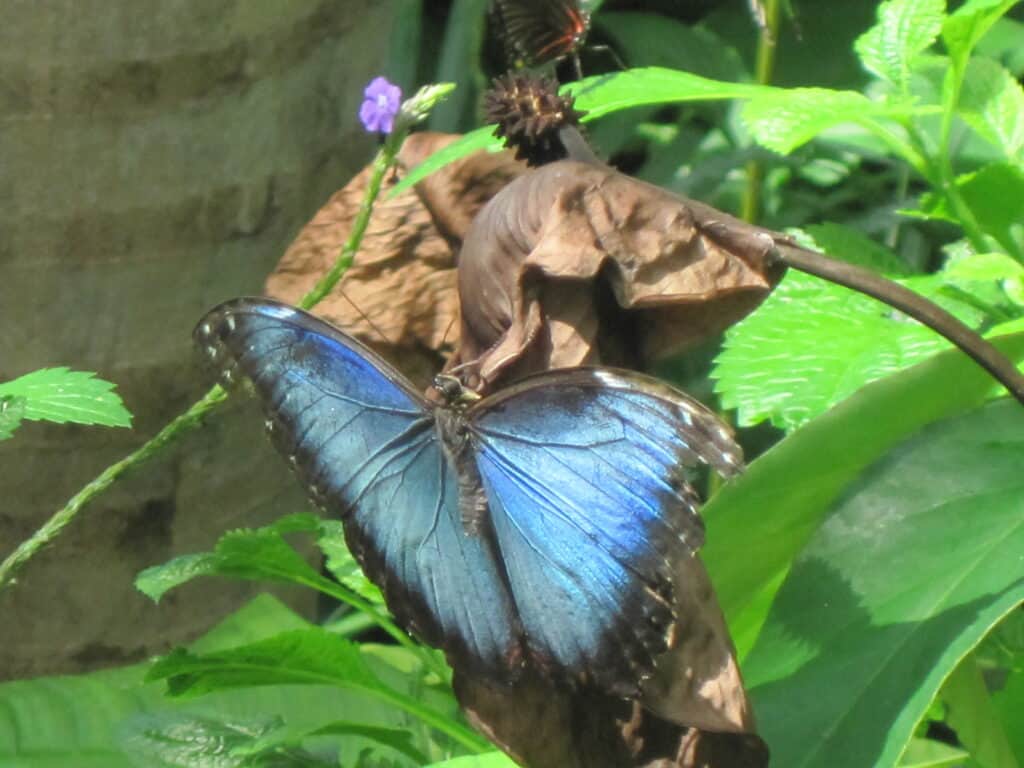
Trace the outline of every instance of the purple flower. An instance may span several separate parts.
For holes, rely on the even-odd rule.
[[[364,99],[359,112],[360,119],[367,131],[389,134],[393,130],[395,118],[399,111],[401,104],[401,89],[383,77],[377,77],[369,83],[364,92]]]

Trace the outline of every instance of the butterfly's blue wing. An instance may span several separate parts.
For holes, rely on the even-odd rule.
[[[488,537],[467,535],[459,505],[459,481],[439,442],[432,407],[394,370],[367,348],[309,314],[266,299],[239,299],[214,308],[198,325],[194,337],[227,384],[248,380],[265,408],[272,439],[293,465],[315,502],[343,518],[348,543],[371,579],[381,587],[396,618],[426,641],[459,654],[486,672],[499,673],[520,656],[518,624]]]
[[[646,376],[603,369],[577,369],[539,375],[482,401],[466,414],[496,539],[532,659],[628,696],[651,666],[655,655],[666,648],[674,621],[672,585],[673,565],[700,547],[703,529],[696,511],[696,498],[683,476],[684,467],[703,461],[728,476],[741,467],[740,449],[715,415],[695,401]]]

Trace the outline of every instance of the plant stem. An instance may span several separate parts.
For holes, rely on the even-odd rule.
[[[108,467],[78,492],[45,523],[0,563],[0,590],[14,581],[16,572],[43,547],[53,541],[87,504],[105,491],[124,474],[145,462],[182,436],[200,425],[204,417],[218,408],[226,399],[226,393],[218,386],[214,386],[202,398],[160,430],[155,436],[129,455]],[[323,299],[340,279],[352,263],[368,224],[374,203],[379,194],[383,178],[392,165],[407,131],[397,131],[390,135],[375,157],[366,192],[347,241],[334,265],[298,304],[304,309],[309,309]]]
[[[765,19],[759,33],[755,67],[755,76],[758,85],[770,85],[774,69],[779,17],[781,0],[764,0]],[[763,179],[763,166],[759,160],[750,160],[746,166],[747,180],[741,207],[741,219],[754,224],[760,216],[761,208],[761,190]]]
[[[954,64],[947,74],[947,79],[943,89],[943,106],[939,148],[936,162],[938,178],[937,191],[947,199],[956,215],[967,238],[976,253],[984,253],[997,249],[992,247],[991,240],[985,233],[958,189],[950,151],[953,120],[961,93],[965,71],[962,65]],[[1012,253],[1011,256],[1020,261],[1022,257],[1020,253]]]
[[[863,293],[899,310],[935,331],[957,346],[1007,388],[1011,395],[1024,405],[1024,377],[1014,364],[987,341],[939,306],[899,284],[857,266],[829,258],[823,254],[788,243],[776,241],[775,257],[788,266]]]
[[[123,459],[107,467],[103,472],[74,495],[68,502],[31,536],[20,544],[0,565],[0,589],[13,582],[16,571],[43,547],[57,537],[89,501],[101,494],[127,471],[141,464],[178,438],[200,424],[203,418],[218,407],[226,398],[226,393],[218,386],[214,386],[203,397],[161,429],[154,437]]]
[[[416,642],[390,619],[387,614],[381,612],[373,605],[345,587],[325,578],[304,582],[308,586],[349,605],[368,617],[374,623],[386,632],[400,645],[419,657],[425,666],[443,680],[449,679],[451,673],[446,666],[440,665],[428,649]]]

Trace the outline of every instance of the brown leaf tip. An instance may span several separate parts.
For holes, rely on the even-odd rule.
[[[558,83],[554,78],[514,72],[495,78],[491,90],[485,94],[485,118],[488,123],[497,123],[495,135],[504,138],[507,147],[515,149],[517,159],[524,160],[528,165],[535,166],[565,158],[568,154],[559,137],[559,131],[566,126],[578,127],[582,116],[587,113],[573,109],[574,100],[571,95],[559,96]]]

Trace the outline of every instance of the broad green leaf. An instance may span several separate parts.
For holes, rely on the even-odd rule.
[[[854,393],[865,384],[911,366],[950,346],[949,342],[930,329],[895,312],[891,307],[868,297],[804,274],[791,271],[758,310],[728,331],[712,372],[723,407],[737,410],[737,422],[744,427],[766,420],[785,430],[793,430]],[[929,285],[934,280],[918,277],[907,285]]]
[[[396,184],[389,190],[388,197],[393,197],[408,189],[448,164],[477,151],[497,152],[503,148],[502,140],[494,136],[495,125],[487,125],[465,134],[455,141],[434,153],[411,170]]]
[[[1010,8],[1016,4],[1018,0],[968,0],[955,11],[948,16],[942,25],[942,38],[950,55],[957,67],[962,69],[974,47],[985,34]]]
[[[949,350],[907,370],[868,385],[842,403],[785,438],[751,464],[743,475],[725,485],[702,510],[708,531],[702,554],[741,655],[748,649],[762,622],[772,594],[838,494],[871,462],[928,423],[978,406],[997,389],[992,378],[958,350]],[[1024,333],[990,340],[1013,361],[1024,359]]]
[[[943,279],[947,285],[980,294],[985,284],[998,286],[1003,296],[1018,307],[1024,306],[1024,265],[1001,253],[987,253],[983,254],[973,254],[951,261],[941,273]]]
[[[80,424],[125,427],[131,427],[131,415],[125,408],[119,396],[113,392],[114,384],[95,378],[95,373],[74,371],[64,367],[39,370],[0,384],[0,397],[11,396],[24,398],[25,404],[24,418],[31,420],[45,420],[57,423],[71,422]]]
[[[407,694],[374,672],[366,648],[319,628],[286,631],[266,640],[206,654],[197,654],[180,648],[158,660],[149,670],[147,680],[166,680],[169,694],[178,697],[192,697],[231,689],[273,685],[331,685],[357,692],[400,709],[468,746],[477,748],[487,743],[457,722],[447,707],[437,709],[423,703],[423,696]],[[422,680],[422,668],[416,665],[413,680]],[[403,687],[408,687],[403,676]],[[403,648],[403,657],[409,658]]]
[[[992,693],[992,704],[995,709],[1003,730],[1009,741],[1015,757],[1019,763],[1024,763],[1024,718],[1020,717],[1024,709],[1024,668],[1019,668],[1011,672],[1004,682],[1002,688]]]
[[[992,673],[996,670],[1019,672],[1024,672],[1024,609],[1012,613],[989,634],[975,653],[979,666],[987,673]]]
[[[365,664],[358,645],[312,626],[307,629],[291,630],[255,643],[199,655],[180,648],[156,661],[147,674],[147,681],[167,680],[169,693],[174,696],[193,696],[233,688],[280,684],[324,684],[375,690],[383,687]]]
[[[309,565],[303,557],[281,537],[284,533],[317,532],[321,521],[313,514],[288,516],[269,526],[257,529],[243,529],[229,532],[223,535],[212,552],[179,556],[164,564],[145,569],[136,577],[136,588],[157,602],[166,592],[199,576],[219,575],[242,579],[261,579],[315,586],[323,584],[324,578]]]
[[[939,768],[962,765],[969,756],[965,751],[940,742],[918,738],[911,740],[901,759],[900,768]]]
[[[23,397],[18,397],[10,395],[0,397],[0,440],[4,440],[12,437],[13,433],[17,428],[24,417],[26,408],[26,399]]]
[[[1024,546],[1024,410],[1018,402],[1006,399],[926,427],[873,464],[850,486],[796,560],[774,602],[756,644],[745,660],[744,673],[773,762],[790,768],[855,768],[894,765],[943,681],[994,624],[1024,600],[1021,556]]]
[[[1011,73],[1018,77],[1024,74],[1024,46],[1020,46],[1020,41],[1024,35],[1024,23],[1006,16],[1000,17],[984,36],[979,41],[975,49],[977,54],[998,60],[1004,64]]]
[[[911,66],[913,59],[932,45],[941,31],[945,17],[945,0],[887,0],[879,5],[877,11],[877,23],[857,39],[854,48],[864,66],[868,71],[902,89],[909,84]]]
[[[466,756],[431,764],[428,768],[518,768],[518,765],[507,756],[499,752],[494,752],[477,756]]]
[[[1009,163],[994,163],[985,166],[979,170],[959,177],[956,182],[960,195],[983,231],[993,237],[1009,254],[1024,254],[1024,167]],[[930,214],[959,224],[959,218],[944,198],[926,195],[921,205]]]
[[[958,108],[963,118],[979,135],[1004,152],[1009,160],[1024,161],[1024,88],[1000,63],[987,59],[975,57],[968,63],[959,101]]]
[[[131,756],[136,764],[154,768],[243,768],[251,764],[245,754],[239,754],[240,748],[247,747],[280,725],[273,719],[242,721],[231,721],[182,713],[162,713],[132,718],[122,730],[121,742],[126,753]],[[317,764],[289,760],[288,754],[278,754],[274,767],[286,768]]]
[[[943,685],[940,696],[946,707],[946,723],[956,732],[958,741],[970,752],[972,759],[981,765],[996,768],[1020,768],[1005,733],[974,655],[971,654],[960,662]]]
[[[287,728],[308,733],[342,719],[384,728],[401,728],[415,735],[415,747],[436,760],[445,754],[430,729],[420,729],[395,707],[360,693],[322,685],[264,687],[223,691],[192,700],[167,699],[164,684],[143,682],[148,664],[78,676],[41,678],[0,684],[0,765],[21,768],[128,768],[139,764],[130,762],[120,740],[131,732],[129,720],[138,716],[154,715],[202,717],[225,722],[250,722],[269,717],[279,718]],[[311,626],[274,598],[262,594],[230,617],[192,646],[195,651],[218,651],[236,644],[258,642],[281,631]],[[451,694],[421,687],[422,670],[414,656],[403,649],[364,646],[364,657],[377,676],[399,686],[409,694],[455,716],[456,707]]]
[[[910,110],[905,106],[870,100],[858,92],[833,90],[820,88],[793,88],[753,98],[744,106],[741,117],[757,142],[776,152],[787,154],[832,127],[846,123],[854,123],[869,127],[873,125],[872,119],[880,117],[897,117],[909,114]]]
[[[648,67],[627,70],[609,75],[591,77],[568,85],[564,88],[576,96],[576,108],[587,111],[586,120],[592,120],[604,115],[624,109],[647,105],[747,98],[778,93],[781,89],[760,85],[719,81],[686,72],[659,67]]]

